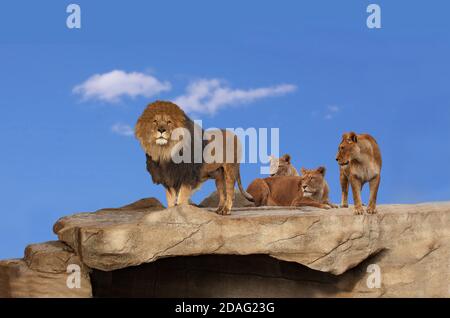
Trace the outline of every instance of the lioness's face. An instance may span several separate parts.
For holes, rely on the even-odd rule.
[[[279,160],[278,165],[278,169],[276,174],[281,176],[288,175],[290,168],[290,162],[288,161],[283,157],[282,156]]]
[[[343,135],[342,140],[338,148],[338,151],[336,156],[336,160],[340,166],[344,167],[348,165],[350,161],[357,157],[359,153],[360,149],[357,143],[357,137],[355,133],[349,133]]]
[[[302,180],[301,184],[304,197],[312,197],[314,196],[323,190],[324,185],[325,167],[320,167],[314,170],[310,170],[302,169]]]
[[[156,145],[163,146],[167,145],[169,143],[173,130],[175,129],[173,121],[169,115],[165,114],[156,114],[153,121],[151,128],[151,136],[152,140]]]
[[[286,176],[291,174],[289,173],[291,168],[290,157],[289,155],[284,155],[283,157],[277,158],[271,157],[270,166],[271,164],[271,176]]]

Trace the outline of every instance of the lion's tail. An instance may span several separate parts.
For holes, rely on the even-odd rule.
[[[238,167],[237,172],[237,181],[238,187],[241,193],[245,198],[251,202],[255,202],[255,201],[252,195],[251,195],[243,189],[241,181],[240,170]]]

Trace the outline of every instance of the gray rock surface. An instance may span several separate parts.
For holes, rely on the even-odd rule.
[[[96,292],[91,289],[91,279],[96,283],[98,296],[127,296],[242,297],[450,297],[450,203],[435,203],[404,205],[379,205],[377,215],[354,215],[351,209],[320,210],[312,208],[297,208],[249,207],[233,209],[231,216],[220,216],[212,212],[215,208],[200,208],[192,206],[179,206],[165,210],[159,201],[151,198],[141,200],[121,208],[100,210],[92,213],[80,213],[60,218],[53,227],[60,241],[29,245],[23,259],[0,261],[0,297],[89,297]],[[81,289],[69,289],[66,284],[68,264],[79,264],[82,273]],[[373,267],[379,269],[381,286],[370,288]]]
[[[105,271],[110,271],[152,262],[168,257],[204,255],[245,255],[264,254],[279,260],[298,263],[316,271],[340,275],[362,263],[370,257],[384,252],[377,262],[382,274],[383,288],[371,292],[375,296],[449,296],[450,275],[450,203],[445,203],[411,205],[379,205],[379,214],[355,216],[350,209],[320,210],[309,208],[297,209],[275,208],[246,208],[233,210],[232,215],[227,217],[217,215],[208,210],[189,206],[181,206],[163,210],[136,209],[132,211],[102,210],[96,213],[82,213],[60,219],[54,226],[59,239],[73,248],[88,267]],[[363,287],[367,285],[365,279],[355,284],[355,288]]]
[[[247,207],[255,207],[254,203],[249,201],[242,195],[238,189],[235,189],[235,194],[233,202],[233,206],[234,208]],[[218,207],[219,198],[218,197],[217,191],[214,191],[199,204],[199,207],[216,208]]]
[[[23,259],[19,259],[0,261],[0,297],[92,297],[92,292],[89,274],[89,270],[85,265],[81,263],[79,257],[74,254],[71,248],[62,242],[52,241],[39,244],[33,244],[28,246],[25,250],[25,255]],[[67,272],[68,266],[72,264],[79,266],[80,272],[80,288],[69,288],[67,282],[70,277],[71,272]]]

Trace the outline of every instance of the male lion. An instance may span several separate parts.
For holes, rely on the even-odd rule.
[[[270,158],[270,176],[300,176],[295,168],[291,163],[291,156],[288,154],[286,154],[279,158],[275,158],[272,154],[269,158]]]
[[[358,135],[353,132],[343,134],[341,142],[338,149],[336,160],[340,166],[340,180],[342,191],[342,196],[341,207],[348,207],[348,199],[349,183],[351,184],[355,208],[355,214],[363,214],[364,211],[361,199],[361,194],[362,186],[368,182],[370,186],[370,193],[369,204],[367,209],[367,213],[372,214],[376,213],[376,206],[377,194],[380,182],[380,175],[382,164],[381,152],[375,139],[371,136],[367,134],[362,134]]]
[[[259,178],[254,180],[247,189],[247,192],[251,194],[254,200],[256,206],[311,206],[326,209],[337,207],[330,203],[328,197],[329,190],[328,185],[324,178],[325,174],[325,168],[321,167],[314,170],[302,169],[303,176],[278,176],[261,179]]]
[[[172,207],[178,204],[189,204],[189,200],[193,192],[207,179],[215,179],[217,190],[219,194],[219,205],[216,213],[224,215],[230,214],[233,202],[234,188],[236,179],[241,192],[248,200],[253,201],[252,197],[242,189],[239,166],[241,150],[237,136],[226,130],[218,130],[206,133],[197,125],[175,104],[167,101],[157,101],[148,105],[138,120],[135,129],[135,134],[146,154],[147,162],[147,169],[151,175],[154,183],[163,185],[166,189],[168,207]],[[203,151],[210,149],[210,156],[205,159]],[[203,140],[205,135],[210,139]],[[211,147],[214,143],[218,147]]]

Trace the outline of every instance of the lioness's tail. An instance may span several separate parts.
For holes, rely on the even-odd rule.
[[[255,202],[254,198],[247,192],[243,189],[241,181],[240,170],[238,166],[237,173],[237,179],[238,187],[242,195],[248,200],[252,202]]]

